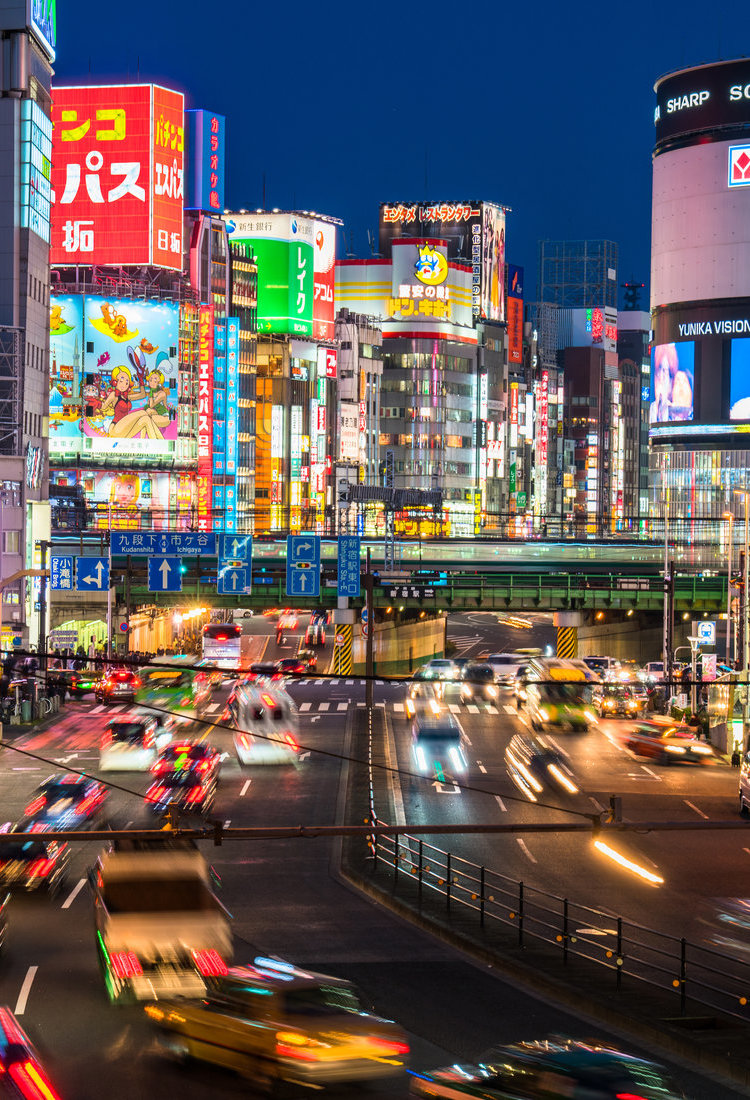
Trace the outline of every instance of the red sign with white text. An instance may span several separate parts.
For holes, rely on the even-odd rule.
[[[199,311],[198,365],[199,373],[198,402],[198,458],[196,488],[197,492],[197,526],[199,531],[212,531],[213,484],[213,405],[214,345],[214,305],[201,305]]]
[[[152,85],[107,86],[55,88],[53,94],[52,204],[50,262],[54,265],[156,265],[178,270],[182,267],[183,163],[184,151],[184,96]]]

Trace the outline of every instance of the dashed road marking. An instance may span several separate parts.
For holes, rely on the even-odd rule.
[[[80,879],[61,906],[62,909],[69,909],[76,897],[85,884],[86,879]]]
[[[516,708],[508,704],[504,704],[503,708],[506,714],[512,715],[516,715]]]
[[[39,967],[35,965],[29,967],[25,976],[14,1011],[15,1016],[22,1015],[25,1011],[32,984]]]
[[[706,820],[708,819],[708,815],[698,808],[695,804],[688,800],[684,800],[685,805],[686,805],[693,810],[702,818]]]
[[[339,712],[348,710],[350,704],[349,701],[344,702],[338,702],[337,709]]]
[[[531,862],[536,864],[537,860],[530,851],[527,846],[525,842],[522,838],[517,838],[517,842],[519,846],[527,857]]]
[[[299,708],[299,712],[304,712],[309,711],[312,705],[310,701],[300,703]]]
[[[507,812],[507,808],[504,802],[500,796],[495,796],[495,799],[501,811]]]
[[[485,766],[479,761],[477,761],[477,766],[482,773],[485,774],[487,773],[487,770]]]
[[[240,796],[243,797],[245,796],[249,787],[251,783],[251,779],[247,779],[243,785],[240,792]]]
[[[327,702],[324,702],[320,703],[318,708],[320,712],[325,712],[329,710],[330,704]]]

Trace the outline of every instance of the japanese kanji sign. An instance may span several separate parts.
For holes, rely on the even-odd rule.
[[[52,112],[53,127],[52,188],[53,192],[51,264],[148,264],[180,270],[182,266],[183,173],[184,165],[184,97],[179,93],[153,85],[56,87]]]

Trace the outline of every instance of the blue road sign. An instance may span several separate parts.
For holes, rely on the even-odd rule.
[[[359,536],[353,535],[339,535],[338,540],[338,571],[337,592],[339,597],[358,597],[360,593],[360,551],[361,541]]]
[[[287,536],[286,591],[288,596],[311,596],[316,597],[320,595],[320,536],[302,534]]]
[[[216,556],[216,537],[215,533],[193,532],[163,532],[159,533],[139,532],[112,532],[110,536],[110,549],[112,555],[151,555],[191,557],[202,555]]]
[[[109,566],[108,559],[104,557],[78,557],[76,563],[76,590],[81,591],[106,591],[109,587]]]
[[[700,621],[697,625],[697,636],[699,640],[699,644],[715,645],[716,641],[716,625],[715,621]]]
[[[182,574],[181,570],[182,558],[168,557],[159,554],[149,558],[148,565],[148,587],[150,591],[174,591],[178,592],[182,590]]]
[[[265,574],[256,574],[252,576],[252,585],[270,585],[274,583],[274,579],[272,576]]]
[[[75,573],[74,566],[74,558],[71,556],[52,556],[50,562],[50,573],[51,589],[56,590],[73,590]]]
[[[223,595],[244,594],[250,591],[250,574],[247,566],[228,566],[222,568],[219,572],[217,580],[217,587],[218,593]]]
[[[252,558],[252,540],[251,536],[246,536],[223,533],[218,535],[218,557],[223,561],[237,561],[250,565]]]

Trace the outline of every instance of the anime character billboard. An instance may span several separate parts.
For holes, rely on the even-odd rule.
[[[147,471],[56,471],[53,476],[54,484],[70,486],[81,485],[85,496],[90,529],[115,530],[159,530],[182,529],[190,521],[193,493],[193,480],[189,476]]]

